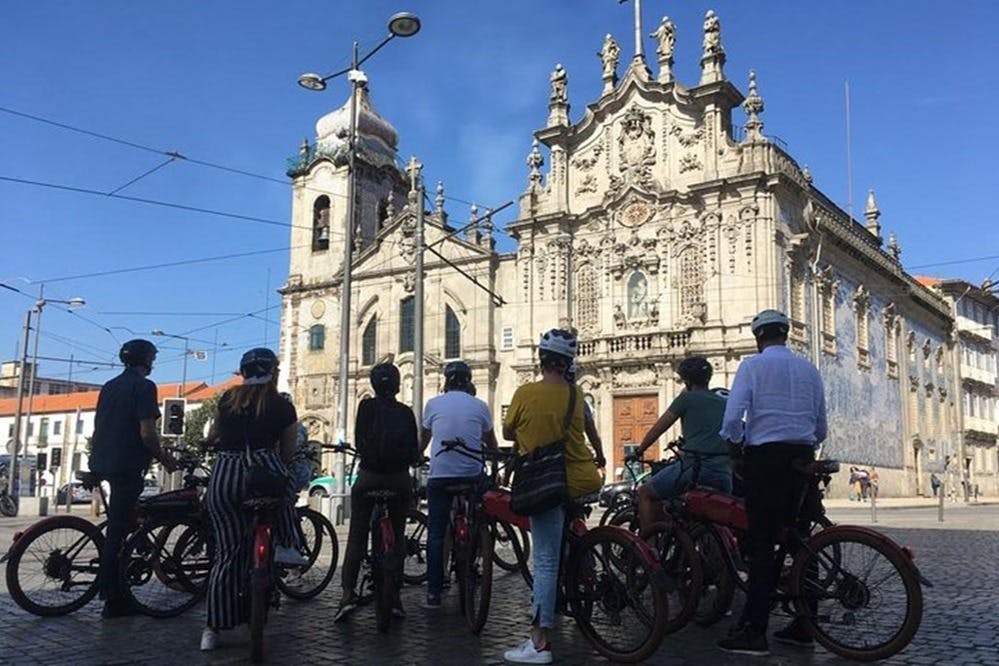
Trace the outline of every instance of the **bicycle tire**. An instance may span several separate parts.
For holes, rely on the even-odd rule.
[[[264,652],[264,627],[266,623],[269,601],[268,586],[264,577],[254,570],[251,580],[251,591],[249,624],[251,661],[257,663],[263,662]]]
[[[697,611],[703,588],[703,571],[700,558],[693,541],[686,531],[675,523],[660,522],[651,526],[645,539],[658,554],[663,570],[672,581],[672,589],[667,592],[669,599],[669,609],[666,625],[666,634],[672,634],[687,625],[694,616]]]
[[[122,594],[134,607],[147,616],[158,618],[176,617],[193,607],[205,597],[212,554],[209,544],[208,525],[191,516],[162,517],[148,522],[125,541],[119,560],[119,588]]]
[[[494,540],[494,546],[493,563],[508,572],[518,572],[521,567],[520,561],[517,555],[515,541],[519,543],[524,559],[528,558],[530,553],[530,546],[529,537],[526,530],[518,526],[514,526],[502,521],[493,522]],[[511,561],[509,555],[513,556]]]
[[[7,494],[0,495],[0,514],[6,517],[13,517],[17,516],[18,510],[18,505],[11,496]]]
[[[611,661],[634,663],[644,661],[658,649],[666,632],[668,601],[660,586],[650,583],[655,566],[631,536],[619,528],[606,526],[595,528],[586,533],[575,546],[566,572],[565,592],[571,613],[580,630],[597,652]],[[610,626],[620,628],[634,628],[642,632],[632,646],[617,645],[599,631],[593,620],[596,611],[603,611],[611,617]],[[637,620],[621,621],[621,610],[633,605]],[[645,604],[636,604],[635,598],[636,592],[651,595]],[[608,571],[608,567],[618,567],[626,582],[621,581],[618,576]],[[604,569],[597,572],[598,564]]]
[[[599,523],[602,526],[610,524],[611,518],[621,512],[636,511],[634,491],[622,491],[614,496],[609,505],[602,514]]]
[[[104,541],[99,527],[77,516],[54,516],[28,529],[12,546],[6,566],[6,583],[10,596],[19,607],[32,614],[43,617],[56,617],[76,611],[91,601],[98,593],[98,570],[100,554]],[[43,603],[43,598],[25,589],[21,577],[29,575],[21,569],[25,554],[31,546],[47,535],[58,530],[64,530],[76,535],[71,545],[74,551],[68,561],[58,561],[57,554],[61,554],[61,549],[52,548],[42,560],[40,556],[31,560],[42,561],[44,578],[55,581],[61,579],[59,590],[71,582],[66,578],[72,571],[73,561],[92,543],[94,553],[89,558],[88,568],[92,571],[92,580],[80,585],[82,592],[76,597],[68,598],[61,603]],[[75,586],[70,584],[68,589],[72,590]]]
[[[338,562],[339,546],[335,530],[331,522],[321,513],[306,507],[298,507],[297,512],[300,521],[310,521],[315,538],[310,541],[307,536],[303,548],[309,560],[309,565],[298,570],[294,578],[288,575],[288,570],[280,570],[276,580],[276,585],[281,593],[295,600],[306,600],[314,598],[327,588],[333,577]],[[320,567],[328,561],[330,565],[320,574]],[[327,556],[325,548],[331,551]]]
[[[917,573],[908,556],[894,541],[876,532],[862,528],[840,526],[822,530],[809,538],[794,560],[791,572],[791,590],[797,615],[804,627],[820,645],[837,655],[854,661],[877,661],[893,656],[908,646],[921,624],[923,605],[922,589]],[[842,558],[850,544],[858,544],[879,553],[898,574],[905,596],[905,619],[895,632],[887,639],[871,646],[852,646],[834,638],[820,618],[833,616],[820,610],[814,616],[809,607],[810,596],[805,586],[809,583],[807,573],[812,559],[819,566],[823,550],[831,547],[837,553],[829,557],[834,577],[843,574],[842,581],[837,583],[837,601],[847,610],[843,616],[844,623],[849,622],[851,636],[858,636],[864,633],[856,629],[856,611],[868,606],[876,590],[845,569]],[[868,561],[865,566],[868,576],[873,572],[874,565]],[[886,614],[879,607],[873,615],[883,618]],[[827,588],[833,583],[823,583],[822,588]],[[884,577],[877,585],[888,581]]]
[[[427,519],[424,513],[416,509],[408,509],[406,516],[406,523],[404,535],[405,543],[403,579],[405,583],[412,585],[419,585],[425,583],[427,579],[427,564],[426,560],[427,544]]]
[[[491,600],[493,565],[493,532],[488,525],[482,524],[472,536],[470,552],[465,558],[464,590],[463,601],[465,619],[472,633],[477,636],[484,626],[488,617]]]
[[[695,524],[689,532],[700,558],[703,573],[702,592],[693,619],[699,626],[708,627],[716,623],[730,611],[734,596],[736,584],[731,568],[730,559],[722,540],[713,527],[703,524]]]

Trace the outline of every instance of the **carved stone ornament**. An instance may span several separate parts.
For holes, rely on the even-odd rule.
[[[618,217],[619,222],[624,226],[631,228],[638,227],[649,221],[654,212],[653,207],[644,201],[633,201],[625,206],[621,211]]]
[[[697,144],[704,137],[704,125],[702,124],[690,130],[686,130],[681,126],[677,124],[673,124],[669,133],[676,137],[682,147],[689,148]]]
[[[618,154],[619,160],[618,169],[621,175],[611,175],[610,195],[616,194],[627,185],[633,184],[648,190],[657,190],[650,167],[656,164],[655,131],[652,126],[652,117],[636,106],[632,106],[626,113],[621,123],[621,128],[618,134]]]
[[[654,387],[658,385],[659,381],[659,375],[653,366],[640,366],[636,367],[614,368],[612,371],[612,386],[616,388],[637,388]]]
[[[679,162],[679,170],[681,173],[685,173],[689,171],[694,171],[701,170],[703,167],[697,156],[691,153],[683,155]]]
[[[317,300],[313,302],[310,308],[310,312],[314,319],[321,319],[326,311],[326,306],[324,300]]]
[[[627,319],[621,305],[617,303],[614,310],[613,317],[616,328],[622,328],[627,324]]]
[[[414,273],[409,272],[402,275],[402,285],[405,292],[409,293],[413,293],[415,289],[415,283],[416,279]]]
[[[611,250],[609,269],[614,279],[620,279],[627,271],[642,270],[654,275],[659,272],[661,263],[659,255],[656,251],[656,241],[653,237],[644,239],[638,235],[637,230],[633,230],[627,241],[614,244]]]
[[[405,233],[398,239],[396,243],[399,254],[407,263],[415,263],[416,246],[416,242],[414,237]]]

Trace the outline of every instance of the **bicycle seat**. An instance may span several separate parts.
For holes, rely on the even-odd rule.
[[[92,490],[100,484],[100,480],[96,473],[84,471],[77,471],[76,476],[77,480],[81,481],[84,489],[88,490]]]
[[[263,497],[244,500],[240,506],[247,511],[252,511],[275,510],[281,508],[285,502],[284,498],[274,497]]]
[[[463,494],[475,492],[477,489],[477,485],[473,483],[462,483],[445,486],[444,491],[449,494]]]
[[[808,463],[795,464],[795,468],[803,474],[810,476],[823,476],[835,474],[840,470],[840,463],[835,460],[819,460]]]
[[[398,494],[396,491],[388,489],[373,489],[364,493],[365,497],[378,500],[388,500],[396,498]]]

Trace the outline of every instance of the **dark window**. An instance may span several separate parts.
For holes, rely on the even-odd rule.
[[[446,306],[445,321],[445,350],[444,357],[450,359],[459,358],[461,354],[461,333],[459,320],[450,306]]]
[[[310,351],[315,351],[324,349],[325,341],[325,327],[319,323],[309,328],[309,347]]]
[[[59,435],[61,434],[61,430],[62,422],[60,421],[55,421],[53,424],[53,435]]]
[[[365,328],[362,335],[362,365],[369,366],[375,364],[376,354],[377,322],[375,317],[372,317],[368,324]]]
[[[415,346],[415,301],[414,297],[407,297],[400,302],[400,343],[399,347],[400,353],[413,351]]]
[[[313,219],[313,228],[312,247],[313,251],[320,251],[329,249],[330,215],[330,200],[328,196],[322,195],[316,199],[314,204]]]
[[[79,434],[83,434],[84,428],[84,422],[82,419],[78,419],[76,425],[76,433]]]

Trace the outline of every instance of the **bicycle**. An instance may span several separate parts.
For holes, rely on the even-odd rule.
[[[920,573],[911,551],[872,529],[858,526],[835,525],[813,532],[807,528],[816,520],[808,498],[814,498],[818,484],[839,470],[839,462],[821,460],[795,464],[796,471],[809,478],[795,502],[796,527],[785,528],[780,535],[775,565],[780,571],[774,606],[780,606],[798,620],[805,631],[821,645],[835,654],[851,660],[872,661],[888,658],[905,648],[918,630],[923,609],[922,586],[932,585]],[[738,540],[745,535],[747,522],[744,503],[738,498],[705,489],[695,489],[685,494],[681,501],[691,519],[703,524],[707,538],[714,540],[723,568],[718,575],[730,577],[739,587],[746,588],[737,567]],[[903,618],[897,624],[883,631],[860,625],[865,618],[888,623],[896,616]],[[904,612],[894,614],[882,606],[893,603],[904,604]],[[861,563],[854,563],[852,554],[862,552]],[[789,556],[792,564],[784,567]],[[886,586],[896,579],[898,584]]]
[[[637,662],[648,658],[659,646],[664,635],[668,601],[662,591],[664,580],[659,562],[650,548],[635,535],[621,528],[604,526],[588,529],[586,523],[591,504],[598,502],[598,494],[594,493],[568,502],[563,540],[563,554],[559,571],[559,608],[572,618],[595,650],[608,659],[625,662]],[[510,503],[511,497],[509,490],[493,487],[483,493],[482,508],[485,518],[506,523],[530,531],[529,518],[513,513]],[[451,449],[480,460],[488,458],[510,462],[516,455],[508,453],[476,451],[456,444]],[[480,603],[484,606],[483,615],[488,612],[489,596],[483,593]],[[518,558],[524,566],[522,551],[517,548]]]
[[[82,608],[97,595],[100,556],[104,543],[105,521],[95,524],[79,516],[58,515],[45,518],[35,523],[22,532],[16,532],[8,552],[0,559],[0,563],[6,563],[6,583],[12,599],[23,609],[38,616],[49,617],[64,615]],[[155,516],[160,506],[177,500],[188,501],[193,490],[186,486],[184,489],[162,494],[137,502],[131,533]],[[86,490],[98,493],[105,513],[107,509],[107,499],[99,478],[91,472],[77,472],[76,476]],[[192,461],[184,460],[184,464],[190,465]]]

